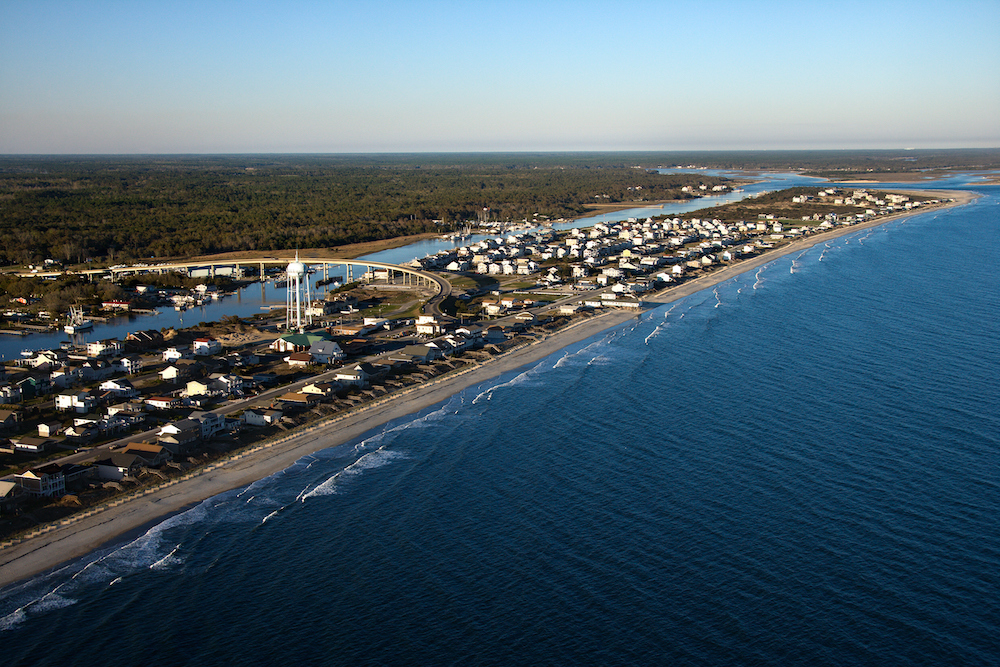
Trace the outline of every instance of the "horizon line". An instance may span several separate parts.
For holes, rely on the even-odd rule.
[[[587,149],[559,150],[437,150],[415,151],[346,151],[342,152],[322,151],[255,151],[157,152],[88,153],[0,153],[0,158],[39,157],[176,157],[199,156],[365,156],[388,155],[469,155],[502,154],[520,155],[555,154],[653,154],[676,153],[756,153],[857,152],[883,153],[888,152],[904,152],[911,153],[933,151],[1000,151],[1000,145],[993,147],[964,146],[929,148],[901,147],[895,148],[722,148],[700,149],[621,149],[609,150]]]

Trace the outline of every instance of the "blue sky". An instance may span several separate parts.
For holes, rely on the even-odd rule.
[[[1000,147],[1000,0],[813,2],[805,0],[594,1],[286,1],[6,0],[0,4],[0,153],[167,153],[500,151]]]

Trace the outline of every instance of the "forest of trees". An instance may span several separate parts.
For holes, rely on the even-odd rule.
[[[181,257],[228,251],[328,247],[426,232],[441,232],[478,217],[486,208],[492,220],[519,220],[535,216],[568,217],[584,214],[587,204],[674,199],[692,196],[681,192],[682,186],[725,182],[702,174],[659,174],[616,156],[586,159],[578,155],[452,156],[417,156],[25,157],[0,157],[0,227],[6,240],[0,247],[0,265],[27,264],[50,258],[76,264],[92,259],[114,263],[149,258]]]
[[[660,174],[654,168],[692,165],[725,169],[793,169],[828,175],[951,168],[972,169],[1000,168],[1000,149],[961,150],[835,151],[727,151],[656,153],[563,153],[347,155],[125,156],[0,156],[0,265],[37,263],[48,257],[75,265],[90,260],[114,263],[230,251],[329,247],[427,232],[445,232],[466,221],[478,219],[485,210],[492,221],[580,216],[590,204],[677,199],[692,196],[681,192],[681,186],[724,182],[703,172]]]

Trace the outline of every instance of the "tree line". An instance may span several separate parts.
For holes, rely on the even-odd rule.
[[[228,251],[329,247],[419,233],[447,231],[473,219],[513,220],[580,216],[590,204],[686,198],[682,186],[726,182],[703,174],[660,174],[617,159],[592,160],[548,155],[486,158],[466,156],[376,158],[333,156],[300,156],[0,158],[0,227],[6,239],[0,247],[0,264],[26,264],[50,258],[76,265],[93,259],[113,263],[148,258],[182,257]]]

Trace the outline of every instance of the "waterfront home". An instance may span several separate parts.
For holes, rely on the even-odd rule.
[[[40,350],[32,353],[31,356],[17,360],[19,365],[26,366],[40,370],[50,371],[53,368],[61,366],[69,361],[67,353],[61,350]]]
[[[278,400],[285,410],[292,409],[304,409],[310,407],[319,403],[320,399],[319,395],[297,392],[292,392],[281,395]]]
[[[144,442],[130,442],[123,451],[124,454],[131,454],[139,456],[146,460],[149,467],[158,467],[171,460],[172,458],[170,451],[161,445]]]
[[[245,424],[252,426],[267,426],[275,424],[280,421],[283,415],[282,411],[278,409],[249,408],[242,413],[241,418]]]
[[[363,387],[367,384],[368,374],[360,365],[351,367],[347,367],[337,370],[333,379],[345,386]]]
[[[519,328],[524,328],[535,325],[538,321],[535,315],[529,311],[522,311],[514,314],[515,325]]]
[[[112,357],[121,354],[123,350],[123,343],[116,338],[112,338],[89,342],[86,345],[86,354],[90,357]]]
[[[163,336],[161,332],[154,330],[142,330],[127,334],[125,341],[125,348],[131,350],[142,350],[160,347],[163,343]]]
[[[559,306],[558,313],[561,315],[573,315],[580,311],[581,307],[579,303],[567,303]]]
[[[325,382],[317,383],[313,382],[302,387],[301,393],[317,395],[324,398],[329,398],[333,396],[339,385],[332,383]]]
[[[400,360],[394,359],[389,356],[384,356],[373,361],[371,365],[379,370],[379,375],[384,376],[399,371],[405,366],[411,363],[410,359]]]
[[[0,480],[0,515],[14,514],[22,502],[26,492],[22,486],[15,481]]]
[[[442,349],[446,354],[459,352],[472,349],[481,341],[481,337],[477,336],[470,336],[457,332],[454,334],[450,334],[441,339],[441,343],[448,346],[447,350]]]
[[[158,442],[172,451],[176,455],[191,448],[196,443],[200,441],[202,436],[202,427],[199,421],[188,419],[182,419],[161,427],[157,435]]]
[[[506,342],[506,334],[504,328],[498,325],[494,325],[487,329],[483,336],[485,344],[496,344]]]
[[[93,462],[93,466],[97,471],[99,479],[110,481],[121,481],[126,478],[135,479],[148,463],[145,458],[134,453],[114,452],[109,457]]]
[[[206,440],[214,436],[225,429],[225,420],[224,416],[219,414],[210,412],[197,411],[191,413],[188,418],[189,421],[196,422],[200,425],[202,439]]]
[[[57,497],[65,495],[65,477],[60,466],[53,464],[37,467],[15,476],[15,480],[30,497]]]
[[[393,359],[402,359],[411,361],[413,363],[428,363],[444,356],[442,350],[436,346],[428,344],[410,345],[406,346],[397,352],[389,356]]]

